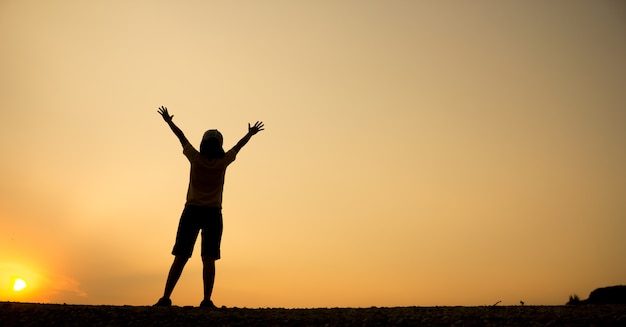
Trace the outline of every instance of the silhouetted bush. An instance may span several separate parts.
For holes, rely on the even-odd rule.
[[[576,305],[581,303],[580,299],[579,299],[578,295],[574,294],[572,295],[570,295],[569,300],[567,303],[567,305]]]

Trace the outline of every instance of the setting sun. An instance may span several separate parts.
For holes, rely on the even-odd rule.
[[[13,286],[13,290],[17,292],[21,291],[27,287],[28,285],[26,281],[20,278],[16,278],[14,281]]]

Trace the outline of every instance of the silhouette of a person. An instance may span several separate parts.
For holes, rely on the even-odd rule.
[[[226,169],[235,159],[237,154],[241,149],[253,136],[264,129],[264,124],[258,121],[252,126],[248,125],[248,132],[230,151],[224,152],[222,145],[223,139],[220,132],[214,129],[204,132],[199,152],[193,147],[183,133],[174,123],[166,107],[162,106],[157,110],[183,145],[183,153],[191,163],[191,168],[186,201],[179,223],[175,244],[172,251],[174,259],[169,272],[163,296],[154,306],[172,306],[170,297],[186,263],[191,256],[199,232],[201,231],[201,254],[203,265],[204,297],[199,307],[216,308],[211,299],[215,275],[215,261],[220,259],[220,246],[223,226],[221,209],[224,180]]]

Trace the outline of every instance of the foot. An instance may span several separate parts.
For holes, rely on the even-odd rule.
[[[157,303],[152,306],[159,307],[170,307],[171,305],[171,299],[167,298],[160,298]]]
[[[217,308],[213,303],[211,300],[203,300],[200,304],[200,308],[214,309],[218,309]]]

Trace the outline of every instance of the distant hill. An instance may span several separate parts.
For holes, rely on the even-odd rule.
[[[616,286],[612,286],[600,288],[596,289],[590,293],[589,297],[585,300],[581,300],[575,295],[570,297],[568,305],[587,304],[626,304],[626,285],[618,285]]]

